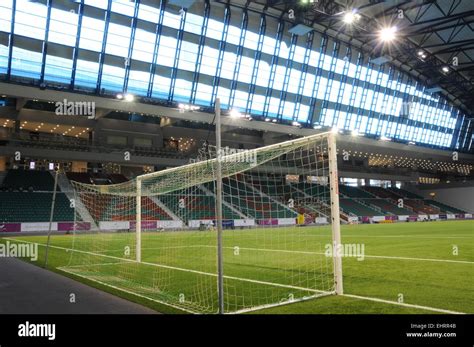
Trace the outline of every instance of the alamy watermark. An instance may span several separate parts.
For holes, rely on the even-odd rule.
[[[96,113],[96,109],[95,102],[88,102],[84,101],[84,102],[69,101],[66,99],[55,103],[55,108],[56,106],[55,113],[56,115],[77,116],[85,116],[89,119],[95,119]]]
[[[257,154],[256,150],[237,149],[226,147],[219,149],[217,154],[217,158],[220,162],[233,163],[248,163],[252,166],[257,165]]]
[[[365,244],[338,244],[334,243],[332,244],[325,244],[325,256],[330,257],[336,256],[343,257],[353,257],[362,262],[365,258]]]
[[[19,243],[11,242],[7,240],[5,243],[0,243],[0,258],[12,257],[23,258],[28,258],[32,261],[38,261],[38,243]]]
[[[19,324],[18,329],[18,337],[46,337],[49,341],[54,341],[56,337],[56,324],[41,324],[31,323],[27,320],[24,324]]]

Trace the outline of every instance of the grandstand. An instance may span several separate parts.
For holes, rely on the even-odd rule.
[[[474,7],[470,0],[420,1],[299,1],[100,0],[54,1],[1,0],[0,9],[0,243],[39,244],[41,261],[47,269],[164,313],[245,313],[253,311],[276,313],[474,313],[472,290],[474,230],[474,68],[472,23]],[[343,245],[366,250],[357,257],[336,252]]]

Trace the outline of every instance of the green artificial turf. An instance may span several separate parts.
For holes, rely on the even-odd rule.
[[[144,232],[142,236],[142,263],[135,263],[135,235],[131,233],[118,233],[52,236],[49,257],[49,269],[125,298],[145,305],[164,313],[182,313],[181,307],[191,312],[213,313],[217,311],[216,233],[211,231]],[[364,258],[343,257],[344,293],[453,311],[474,313],[474,221],[469,221],[429,222],[341,226],[342,244],[356,244],[364,247]],[[289,304],[255,311],[255,313],[342,313],[424,313],[433,312],[424,309],[334,295],[293,303],[288,302],[332,290],[332,259],[325,255],[326,245],[331,243],[331,227],[307,227],[229,230],[224,231],[225,310],[230,312],[279,303]],[[40,243],[38,266],[44,263],[46,236],[23,236],[7,239]]]

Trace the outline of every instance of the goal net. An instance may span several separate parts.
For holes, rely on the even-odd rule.
[[[339,229],[339,208],[335,134],[325,133],[246,151],[224,148],[218,153],[209,145],[195,161],[187,165],[140,176],[126,183],[110,185],[93,185],[74,182],[76,216],[73,245],[68,265],[62,270],[119,290],[191,313],[219,313],[219,296],[224,301],[224,313],[244,312],[342,292],[341,258],[334,251],[340,242]],[[222,242],[219,248],[217,240],[217,200],[222,202]],[[222,176],[222,200],[218,199],[216,173],[219,159]],[[216,261],[221,250],[223,270],[219,273]],[[220,277],[223,282],[223,290],[217,285]]]

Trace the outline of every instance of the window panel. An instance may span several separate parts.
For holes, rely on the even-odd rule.
[[[111,11],[117,13],[119,13],[126,16],[133,17],[134,13],[134,1],[130,2],[130,0],[115,0],[113,1],[112,2]]]
[[[139,5],[138,18],[140,19],[154,23],[158,23],[159,19],[160,9],[157,7],[149,6],[142,4]]]
[[[169,36],[161,36],[159,49],[158,50],[157,64],[163,66],[174,67],[177,39]]]
[[[97,79],[99,68],[99,62],[93,62],[77,59],[76,73],[75,84],[77,86],[91,88],[95,88],[97,84]]]
[[[92,51],[101,52],[105,25],[104,21],[84,16],[82,20],[82,25],[80,33],[81,37],[80,38],[79,47],[83,49],[92,50]]]
[[[199,72],[210,76],[215,76],[217,67],[219,51],[216,49],[212,48],[208,46],[204,46],[203,53],[202,64]]]
[[[249,84],[251,82],[253,67],[255,61],[253,58],[245,57],[246,56],[242,57],[241,62],[239,73],[237,79],[241,82]]]
[[[12,7],[12,1],[14,0],[5,0],[0,2],[0,31],[8,32],[8,34],[11,30]]]
[[[178,64],[178,68],[182,70],[193,71],[195,70],[198,53],[199,46],[196,44],[184,41],[183,40],[181,47],[181,51],[179,60]]]
[[[164,12],[163,21],[163,25],[167,27],[172,28],[179,29],[180,25],[181,19],[182,18],[180,14],[176,14],[166,11]]]
[[[76,13],[63,11],[53,8],[52,7],[51,12],[50,28],[48,40],[51,42],[55,42],[64,45],[73,47],[75,46],[77,31],[78,16]]]
[[[223,56],[222,65],[221,78],[225,78],[229,80],[232,80],[234,75],[235,67],[237,60],[237,56],[234,52],[230,52],[226,51]]]
[[[46,59],[45,70],[45,80],[60,83],[69,84],[71,80],[72,68],[73,63],[71,59],[66,59],[53,56],[47,55]]]
[[[122,57],[128,57],[129,45],[130,44],[131,28],[120,25],[113,23],[109,23],[106,48],[106,53]]]
[[[171,82],[171,78],[159,75],[155,75],[154,77],[153,84],[152,96],[158,98],[167,98],[169,94],[169,91]]]
[[[185,79],[176,79],[174,93],[174,100],[178,101],[189,102],[190,98],[191,90],[192,86],[192,82]]]
[[[132,59],[151,63],[153,60],[153,56],[155,43],[156,35],[141,29],[137,29],[135,33],[135,38],[134,45],[132,53]]]
[[[104,64],[103,69],[102,79],[102,83],[101,87],[106,89],[106,90],[119,92],[123,90],[123,86],[125,74],[125,69],[121,67],[112,66]]]
[[[150,77],[150,73],[148,72],[132,70],[130,72],[128,84],[128,91],[135,94],[140,95],[146,95],[148,90],[148,85]]]
[[[45,32],[47,11],[47,7],[40,3],[34,3],[24,0],[18,0],[16,4],[15,23],[15,34],[33,38],[41,40],[44,40],[45,36]]]
[[[212,96],[213,87],[209,85],[198,83],[197,89],[196,92],[196,104],[201,105],[206,105],[206,106],[210,105]]]
[[[42,53],[36,52],[27,51],[13,46],[12,55],[12,75],[36,79],[40,78],[42,59]]]

